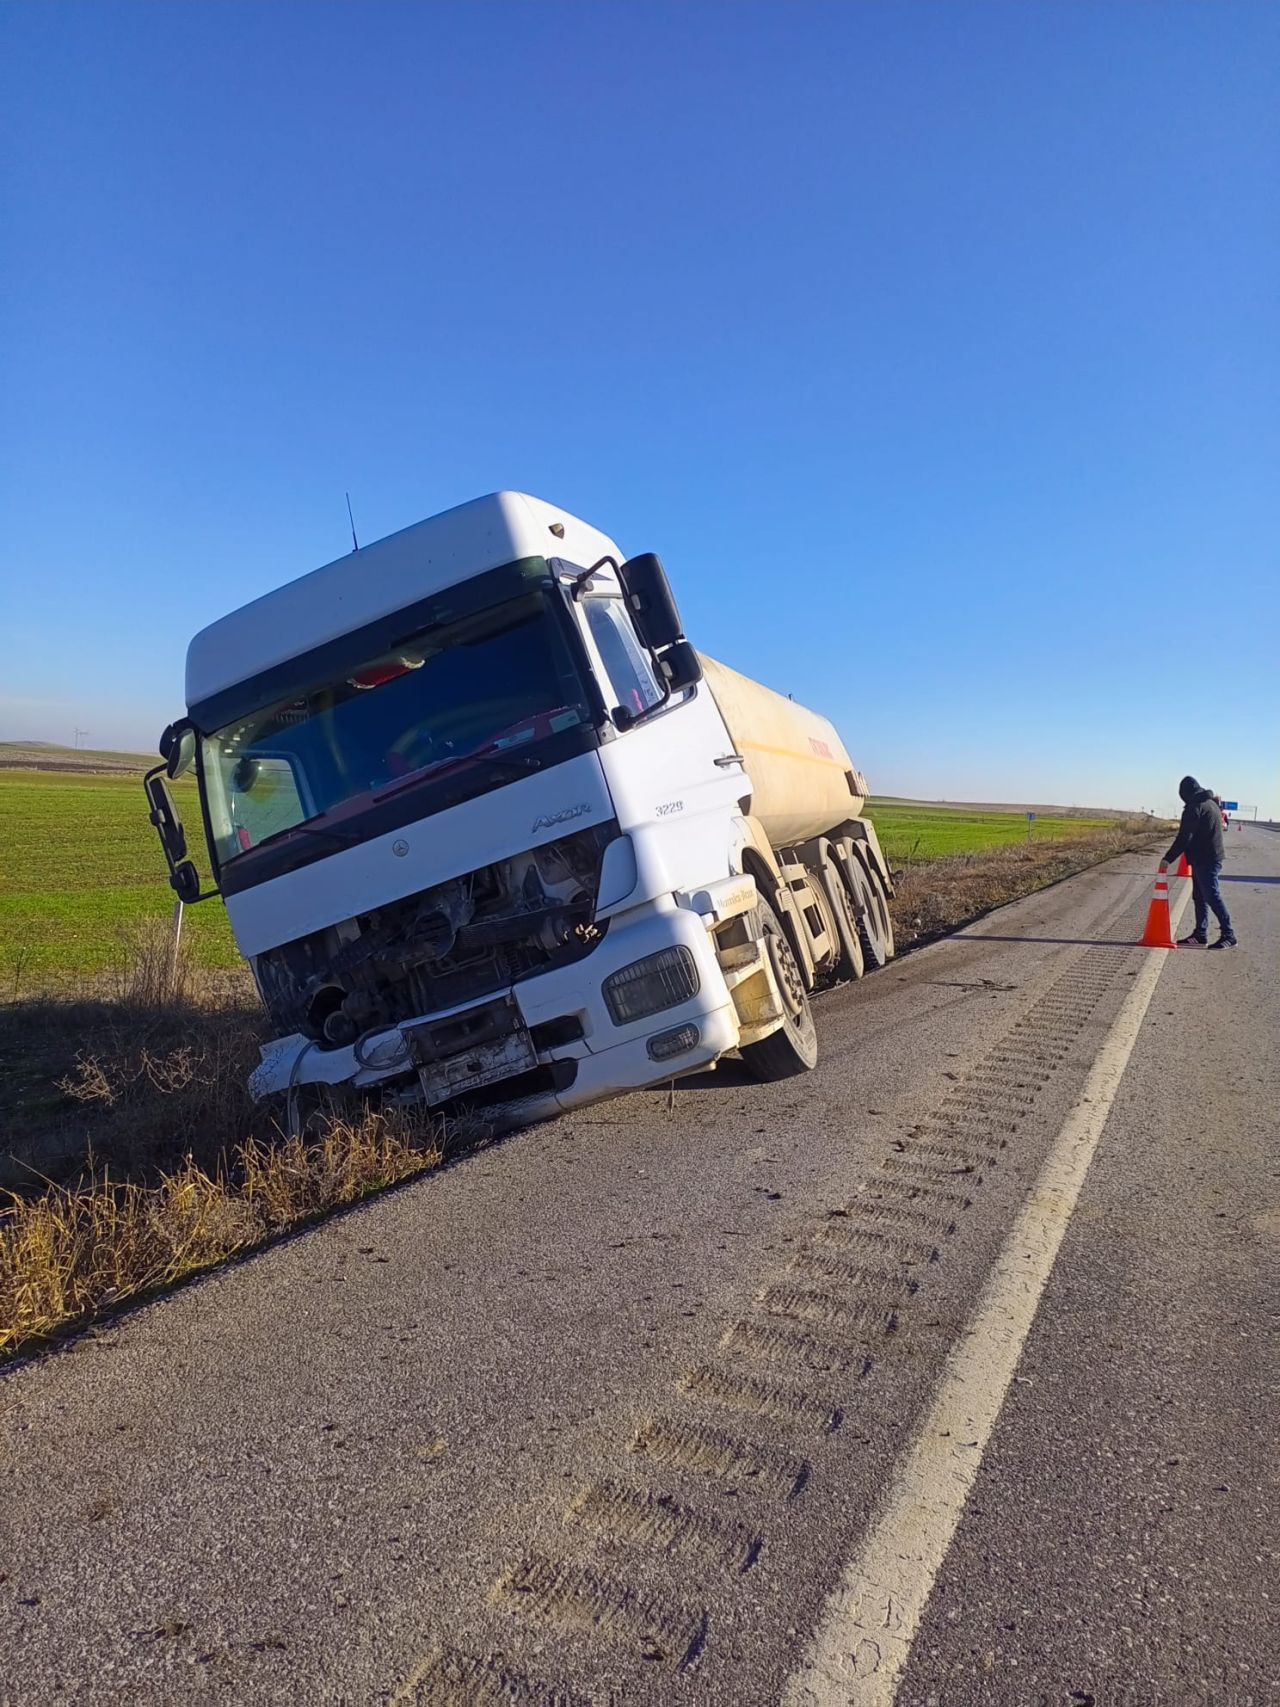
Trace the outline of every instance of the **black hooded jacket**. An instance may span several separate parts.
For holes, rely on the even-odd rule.
[[[1192,777],[1184,777],[1179,787],[1180,796],[1185,802],[1178,833],[1164,860],[1170,863],[1184,853],[1192,865],[1221,864],[1224,856],[1222,815],[1211,791],[1203,787]]]

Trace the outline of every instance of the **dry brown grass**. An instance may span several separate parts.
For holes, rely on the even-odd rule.
[[[316,1136],[250,1140],[235,1147],[228,1166],[209,1173],[188,1156],[176,1170],[151,1183],[115,1179],[106,1171],[28,1198],[11,1193],[0,1207],[0,1357],[105,1310],[210,1267],[304,1221],[437,1165],[443,1156],[440,1122],[368,1110],[356,1120],[331,1119]]]
[[[220,1262],[301,1223],[438,1164],[446,1130],[438,1118],[355,1106],[313,1121],[305,1139],[284,1134],[272,1113],[251,1103],[245,1084],[266,1029],[248,976],[204,973],[172,957],[166,932],[140,937],[129,960],[104,980],[0,1005],[0,1071],[7,1129],[0,1137],[14,1189],[0,1193],[0,1358],[93,1316]],[[457,1133],[457,1143],[477,1140],[478,1131]]]
[[[909,866],[895,873],[895,896],[890,905],[899,952],[920,945],[978,918],[995,907],[1023,897],[1090,866],[1127,852],[1150,852],[1164,832],[1147,819],[1135,818],[1101,831],[1054,841],[1022,843],[988,851],[949,856]]]
[[[0,1137],[0,1185],[38,1186],[50,1178],[65,1182],[83,1165],[131,1178],[172,1167],[188,1152],[213,1169],[230,1146],[251,1136],[257,1116],[245,1088],[266,1028],[248,971],[214,972],[194,968],[186,956],[173,957],[166,931],[138,932],[122,963],[97,979],[0,1002],[0,1097],[5,1115]]]

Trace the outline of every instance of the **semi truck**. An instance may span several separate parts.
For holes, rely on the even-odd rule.
[[[185,715],[166,729],[144,785],[175,893],[186,904],[220,895],[272,1027],[249,1085],[254,1096],[373,1097],[392,1104],[495,1104],[532,1119],[704,1070],[734,1052],[762,1080],[810,1070],[819,1052],[810,996],[826,983],[859,977],[892,957],[891,874],[865,810],[869,788],[830,721],[694,649],[656,555],[624,556],[612,540],[561,508],[506,490],[474,500],[360,548],[218,619],[189,643]],[[193,862],[171,782],[194,772],[212,888]]]

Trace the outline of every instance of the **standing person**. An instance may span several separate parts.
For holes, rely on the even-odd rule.
[[[1160,866],[1161,873],[1167,871],[1170,862],[1185,853],[1192,870],[1195,928],[1191,934],[1180,940],[1179,946],[1211,946],[1216,949],[1235,947],[1238,943],[1218,884],[1223,858],[1223,815],[1212,792],[1188,774],[1179,783],[1179,793],[1184,805],[1178,834]],[[1212,909],[1222,932],[1212,946],[1207,943],[1208,911]]]

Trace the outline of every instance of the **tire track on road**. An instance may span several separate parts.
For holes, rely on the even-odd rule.
[[[986,1284],[881,1501],[868,1532],[828,1602],[804,1664],[789,1680],[782,1707],[892,1707],[927,1601],[976,1478],[1090,1162],[1105,1125],[1165,960],[1147,956],[1000,1252]],[[1071,998],[1073,1014],[1086,1008],[1089,989],[1081,984]],[[1185,891],[1172,908],[1175,927],[1190,897]]]
[[[1007,1030],[843,1199],[813,1221],[789,1261],[763,1275],[747,1311],[726,1328],[705,1358],[676,1375],[667,1412],[646,1416],[619,1441],[618,1467],[648,1478],[638,1487],[606,1476],[579,1488],[561,1514],[559,1555],[523,1554],[504,1570],[489,1589],[488,1605],[523,1622],[606,1645],[676,1674],[696,1664],[708,1639],[712,1577],[744,1579],[814,1484],[806,1441],[840,1430],[856,1404],[859,1386],[888,1361],[927,1281],[1013,1136],[1032,1114],[1100,1003],[1119,981],[1133,937],[1120,934],[1076,956]],[[469,1656],[441,1648],[449,1656],[423,1672],[422,1692],[399,1697],[420,1707],[487,1707],[490,1700],[540,1707],[601,1707],[602,1698],[559,1676],[532,1681],[518,1664],[495,1655]],[[728,1544],[723,1520],[701,1506],[697,1487],[708,1483],[743,1495],[758,1507]],[[660,1593],[646,1560],[678,1562]],[[476,1693],[492,1684],[507,1695]]]

